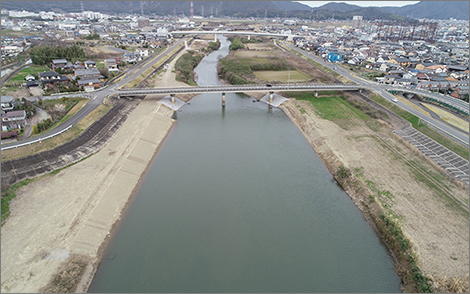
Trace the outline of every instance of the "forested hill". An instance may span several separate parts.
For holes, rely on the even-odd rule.
[[[316,20],[323,20],[332,18],[340,20],[352,19],[353,15],[362,15],[364,20],[386,19],[395,20],[402,20],[408,17],[436,19],[447,19],[452,18],[469,20],[469,1],[422,1],[416,4],[399,7],[362,7],[345,3],[331,2],[319,7],[313,8],[297,2],[287,1],[193,1],[195,15],[213,16],[246,17],[293,17]],[[80,12],[82,8],[86,11],[92,11],[115,15],[132,13],[141,15],[141,7],[146,15],[158,15],[189,16],[190,8],[190,1],[1,1],[1,9],[16,10],[24,10],[33,12],[46,11],[52,11],[61,13],[72,12]]]

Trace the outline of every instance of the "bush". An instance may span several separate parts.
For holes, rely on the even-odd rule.
[[[240,49],[244,49],[245,47],[241,41],[240,38],[235,38],[232,42],[230,46],[229,45],[229,50],[234,51]]]
[[[349,169],[342,165],[342,166],[339,167],[336,174],[337,174],[337,177],[341,180],[343,180],[347,178],[351,175],[351,173]]]

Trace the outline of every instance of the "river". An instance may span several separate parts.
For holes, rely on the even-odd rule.
[[[197,96],[177,114],[177,122],[150,167],[105,250],[103,259],[89,288],[89,292],[303,292],[400,292],[400,280],[395,272],[393,263],[384,246],[346,193],[341,189],[298,129],[279,108],[269,109],[267,105],[242,94],[227,94],[225,109],[221,105],[221,94],[210,93]],[[219,84],[215,67],[218,58],[228,53],[228,41],[220,36],[222,47],[205,58],[195,70],[200,85]]]

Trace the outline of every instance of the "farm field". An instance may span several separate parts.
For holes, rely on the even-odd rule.
[[[261,80],[270,81],[278,81],[284,83],[291,82],[295,83],[302,82],[307,82],[312,79],[311,78],[311,77],[299,71],[295,70],[291,70],[289,74],[289,71],[255,71],[254,73],[257,78]]]
[[[260,57],[264,57],[275,56],[273,52],[265,51],[250,51],[243,50],[235,52],[235,56],[238,57],[247,58]]]
[[[12,83],[25,82],[25,77],[30,74],[33,75],[37,74],[38,72],[41,73],[45,71],[49,71],[50,69],[46,66],[31,65],[23,69],[17,74],[9,80],[9,83]]]
[[[270,45],[266,43],[252,43],[248,44],[245,44],[246,48],[252,50],[270,50],[272,49]]]

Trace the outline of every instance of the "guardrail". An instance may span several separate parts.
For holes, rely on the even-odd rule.
[[[33,144],[34,143],[42,142],[44,140],[51,138],[60,134],[70,129],[73,125],[71,125],[65,129],[55,134],[48,136],[44,138],[35,140],[30,142],[25,143],[13,146],[8,146],[1,148],[1,152],[2,151],[6,150],[20,147]]]

